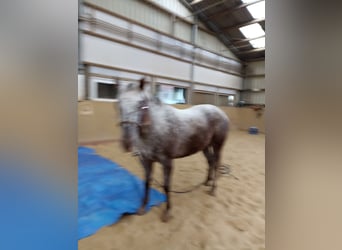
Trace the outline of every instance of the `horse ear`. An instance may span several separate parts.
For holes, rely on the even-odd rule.
[[[143,77],[140,81],[140,86],[139,87],[141,91],[144,89],[145,82],[145,78]]]

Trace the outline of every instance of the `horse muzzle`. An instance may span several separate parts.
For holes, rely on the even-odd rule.
[[[121,142],[123,149],[127,152],[132,152],[133,148],[132,143],[131,141],[127,139],[123,139]]]

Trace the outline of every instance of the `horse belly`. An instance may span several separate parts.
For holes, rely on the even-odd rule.
[[[179,144],[175,146],[174,151],[174,156],[175,158],[179,158],[191,155],[196,153],[202,150],[207,147],[210,143],[212,137],[211,133],[206,132],[204,133],[200,133],[192,135],[186,138],[185,137]]]

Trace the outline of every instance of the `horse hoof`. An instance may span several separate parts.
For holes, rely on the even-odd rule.
[[[203,184],[206,186],[212,186],[212,182],[214,182],[212,180],[208,180]]]
[[[145,211],[144,207],[143,207],[139,208],[139,210],[137,212],[138,215],[144,215],[145,213]]]
[[[216,195],[216,193],[214,189],[213,189],[209,191],[208,190],[208,194],[215,197]]]
[[[164,212],[161,218],[162,222],[166,222],[165,223],[169,221],[171,217],[171,214],[167,211],[165,212]]]

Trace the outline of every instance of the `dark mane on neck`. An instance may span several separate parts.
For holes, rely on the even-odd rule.
[[[160,99],[156,96],[154,96],[151,101],[155,104],[158,105],[162,106],[161,105],[163,104]]]

